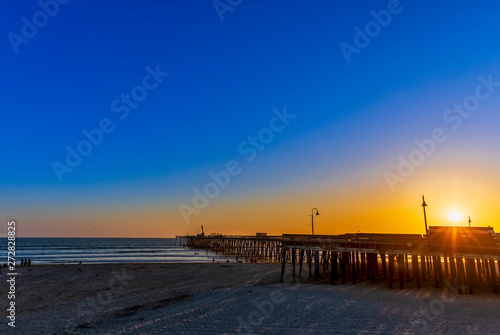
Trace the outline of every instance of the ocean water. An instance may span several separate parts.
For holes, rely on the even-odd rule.
[[[76,263],[80,261],[87,263],[153,262],[210,262],[214,259],[219,262],[228,260],[221,255],[199,249],[192,249],[175,244],[175,238],[16,238],[16,263],[19,264],[21,258],[31,259],[32,264],[53,263]],[[7,238],[0,238],[0,264],[7,263]]]

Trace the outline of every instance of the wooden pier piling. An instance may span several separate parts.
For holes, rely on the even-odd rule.
[[[413,275],[416,280],[416,282],[417,288],[420,288],[420,279],[419,270],[418,255],[412,254],[411,258],[412,260]]]
[[[393,288],[394,272],[394,256],[393,254],[389,254],[389,286],[391,290]]]
[[[315,276],[314,274],[315,281],[318,281],[319,279],[319,250],[316,250],[314,254],[315,272]]]
[[[304,250],[301,249],[300,251],[299,260],[299,269],[298,278],[301,278],[302,269],[304,254]]]

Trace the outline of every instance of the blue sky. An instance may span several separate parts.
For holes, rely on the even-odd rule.
[[[414,138],[426,136],[434,128],[443,124],[441,117],[444,110],[474,90],[478,75],[486,76],[498,67],[500,47],[496,42],[500,29],[496,23],[499,4],[493,2],[469,3],[418,1],[400,1],[398,14],[393,14],[390,23],[347,63],[339,47],[342,41],[353,45],[355,25],[361,28],[374,19],[369,11],[385,10],[391,1],[245,1],[224,13],[221,21],[211,1],[74,1],[59,5],[58,13],[16,52],[9,40],[8,33],[22,35],[23,17],[31,21],[41,7],[36,1],[10,2],[3,4],[0,26],[4,36],[0,51],[3,60],[0,108],[4,134],[0,153],[10,163],[1,165],[0,184],[4,190],[0,196],[3,215],[27,215],[27,221],[36,226],[34,218],[41,208],[57,212],[69,207],[89,209],[130,204],[175,208],[178,201],[189,201],[193,187],[206,183],[208,171],[220,169],[231,159],[241,160],[237,145],[269,124],[273,108],[281,110],[285,106],[296,117],[244,171],[217,201],[224,205],[225,196],[240,197],[317,182],[331,178],[348,181],[358,171],[369,170],[374,183],[384,183],[383,169],[397,167],[397,156],[412,148]],[[111,119],[116,130],[103,136],[102,143],[60,182],[53,170],[53,161],[64,163],[67,145],[74,148],[83,140],[82,130],[96,128],[104,117]],[[148,66],[170,73],[123,121],[110,108],[113,101],[142,83]],[[469,122],[491,136],[479,140],[476,133],[457,135],[457,141],[446,144],[446,152],[455,152],[461,142],[488,146],[496,139],[494,124],[499,119],[491,111],[488,117]],[[494,109],[496,99],[486,102],[489,111]]]

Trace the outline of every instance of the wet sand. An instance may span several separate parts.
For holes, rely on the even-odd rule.
[[[3,314],[0,319],[0,333],[5,334],[261,334],[428,334],[500,334],[500,297],[486,291],[473,295],[460,296],[448,289],[434,289],[430,283],[425,288],[389,289],[386,282],[334,285],[310,281],[305,272],[301,282],[293,285],[288,265],[285,283],[279,283],[280,264],[225,264],[134,264],[84,265],[83,272],[77,273],[77,265],[41,265],[17,269],[16,294],[16,329],[7,326],[8,291],[6,269],[2,268],[0,279],[0,308]]]

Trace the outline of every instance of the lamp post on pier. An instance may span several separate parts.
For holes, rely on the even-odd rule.
[[[422,204],[424,217],[425,227],[425,231],[427,237],[428,232],[427,223],[426,214],[426,210],[425,208],[427,205],[424,198],[424,195],[422,195],[422,198],[423,202]]]
[[[314,235],[314,210],[316,210],[316,215],[319,215],[319,210],[318,212],[317,208],[314,208],[313,207],[311,216],[312,220],[312,224],[311,222],[312,228],[312,235]]]

